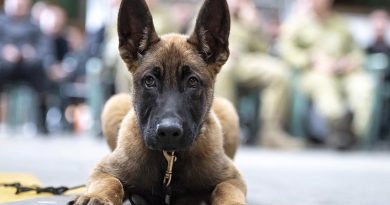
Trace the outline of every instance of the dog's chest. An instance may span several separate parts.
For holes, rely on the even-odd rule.
[[[162,159],[158,164],[156,159],[154,164],[144,168],[148,170],[148,172],[141,172],[141,174],[134,186],[129,186],[128,189],[129,194],[135,194],[140,196],[150,203],[153,204],[163,204],[169,194],[172,201],[196,195],[205,198],[209,198],[218,181],[212,171],[206,170],[206,168],[198,167],[197,164],[190,160],[182,161],[179,157],[177,161],[173,166],[172,177],[169,187],[164,187],[163,180],[166,173],[167,163]],[[148,176],[145,175],[148,173]]]
[[[196,199],[201,205],[203,201],[207,203],[210,200],[211,194],[215,186],[209,185],[204,184],[203,186],[199,186],[199,184],[191,184],[186,180],[181,180],[180,177],[173,177],[170,186],[166,187],[162,183],[158,183],[148,189],[142,189],[144,190],[137,189],[129,190],[129,197],[140,197],[144,202],[139,204],[167,205],[174,204],[187,204],[188,201]]]

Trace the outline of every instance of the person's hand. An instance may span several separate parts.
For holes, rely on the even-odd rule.
[[[29,44],[26,44],[22,46],[21,50],[23,58],[24,59],[28,60],[32,59],[36,57],[36,50],[33,46]]]
[[[49,76],[50,80],[56,81],[56,82],[60,81],[66,77],[66,73],[62,67],[62,65],[60,64],[55,64],[50,67]]]
[[[20,61],[22,58],[21,54],[18,48],[15,46],[11,44],[6,44],[3,48],[1,54],[5,60],[11,63],[15,63]]]
[[[347,57],[343,57],[343,58],[338,61],[337,60],[336,68],[336,72],[339,74],[344,74],[348,73],[352,71],[356,68],[358,67],[358,62],[354,62],[351,58]]]
[[[331,58],[327,56],[322,54],[319,54],[315,56],[313,60],[313,69],[314,69],[323,73],[331,75],[335,74],[336,70],[336,65],[335,61]]]

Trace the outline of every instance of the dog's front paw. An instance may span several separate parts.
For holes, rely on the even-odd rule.
[[[79,196],[75,199],[74,200],[69,202],[68,205],[118,205],[112,202],[108,199],[106,199],[94,196],[82,195],[84,196]]]

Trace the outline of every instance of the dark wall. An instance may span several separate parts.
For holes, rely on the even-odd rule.
[[[390,0],[335,0],[335,6],[338,7],[342,7],[348,9],[348,8],[351,9],[363,11],[370,11],[374,9],[388,9],[386,10],[390,11]]]

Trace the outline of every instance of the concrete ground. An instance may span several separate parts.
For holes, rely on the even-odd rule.
[[[242,147],[235,161],[245,178],[248,185],[248,203],[254,205],[390,205],[390,152],[373,153],[367,152],[352,152],[342,153],[330,151],[314,151],[284,152]],[[103,141],[89,138],[72,136],[72,137],[25,138],[17,137],[0,138],[0,172],[26,172],[34,174],[46,185],[61,185],[72,186],[85,183],[90,171],[99,160],[109,152]]]

